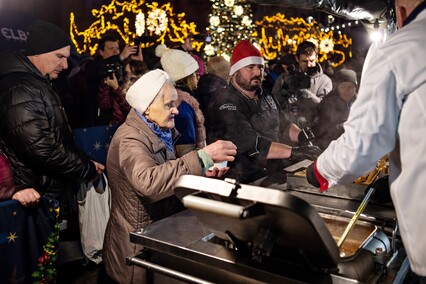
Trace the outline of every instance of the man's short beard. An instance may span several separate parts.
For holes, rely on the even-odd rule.
[[[235,80],[239,87],[246,91],[253,92],[251,91],[255,91],[260,88],[260,84],[258,85],[254,85],[250,84],[251,80],[250,81],[249,83],[242,83],[240,79],[240,74],[237,72],[235,75]],[[261,79],[257,79],[260,81],[261,83]]]

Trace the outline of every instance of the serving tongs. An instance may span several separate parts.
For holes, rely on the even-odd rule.
[[[375,182],[379,179],[384,176],[384,172],[379,172],[379,173],[371,183],[369,184],[367,193],[366,194],[354,215],[353,216],[347,226],[344,232],[340,238],[337,244],[339,248],[340,249],[343,243],[356,223],[362,213],[367,205],[371,196],[375,190]]]

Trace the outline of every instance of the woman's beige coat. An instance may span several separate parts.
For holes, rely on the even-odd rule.
[[[173,189],[175,183],[180,176],[185,174],[202,175],[202,169],[196,151],[192,151],[180,158],[176,158],[160,139],[140,118],[132,108],[125,122],[119,127],[114,136],[109,147],[107,162],[107,168],[109,183],[111,187],[112,201],[110,217],[105,235],[103,257],[108,275],[119,283],[146,283],[145,272],[142,268],[126,265],[126,257],[136,255],[143,247],[129,242],[129,233],[145,227],[152,222],[170,214],[176,204]],[[174,139],[177,138],[175,132]]]

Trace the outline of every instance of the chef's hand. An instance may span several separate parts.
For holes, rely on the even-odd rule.
[[[316,167],[316,160],[315,162],[309,165],[306,170],[306,176],[308,183],[320,189],[321,192],[328,189],[328,182],[318,171]]]
[[[302,146],[292,147],[290,158],[291,160],[300,161],[304,160],[305,159],[312,160],[316,160],[321,153],[322,151],[318,146],[312,145],[304,145]]]
[[[374,187],[375,189],[373,193],[370,198],[374,203],[383,204],[388,203],[392,201],[390,193],[389,178],[388,174],[384,176],[380,178],[379,178],[372,184],[366,188],[365,193],[366,195],[370,187]]]
[[[309,127],[305,127],[299,132],[298,137],[298,141],[299,145],[312,145],[312,141],[316,138],[315,137],[312,131]]]

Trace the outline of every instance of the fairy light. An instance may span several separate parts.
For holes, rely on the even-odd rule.
[[[281,55],[284,50],[288,50],[295,55],[298,45],[305,40],[313,41],[319,48],[319,54],[318,58],[320,63],[333,57],[333,66],[336,67],[342,64],[348,56],[351,57],[352,55],[351,51],[352,39],[341,31],[334,33],[335,27],[320,28],[317,22],[313,19],[305,19],[296,17],[286,18],[283,13],[278,13],[272,16],[264,16],[262,20],[255,22],[257,28],[253,36],[257,38],[257,42],[259,43],[261,52],[266,60],[271,60]]]
[[[333,55],[334,67],[342,64],[347,56],[351,57],[351,51],[352,39],[347,37],[342,30],[359,22],[357,21],[345,24],[320,28],[318,24],[311,15],[306,19],[296,17],[288,19],[281,13],[271,16],[264,16],[262,20],[254,22],[250,4],[242,0],[211,0],[212,11],[208,18],[210,26],[206,29],[212,38],[212,42],[208,44],[201,42],[193,42],[193,46],[199,52],[202,48],[207,56],[221,55],[228,58],[236,44],[243,39],[252,39],[259,48],[267,61],[280,56],[284,48],[295,54],[298,44],[305,40],[310,40],[316,43],[320,48],[319,61],[328,60]],[[93,55],[97,49],[97,42],[107,31],[115,31],[126,44],[133,41],[135,37],[145,35],[153,37],[153,41],[142,44],[143,48],[167,42],[182,42],[191,34],[198,34],[195,23],[187,23],[184,17],[186,13],[175,13],[170,3],[161,5],[156,2],[147,3],[143,0],[133,0],[125,1],[111,0],[111,3],[92,10],[93,22],[87,29],[80,31],[77,26],[74,13],[70,13],[70,37],[79,53],[85,52]],[[332,15],[328,20],[329,24],[335,20]]]
[[[212,9],[209,15],[209,26],[205,31],[211,35],[212,40],[210,44],[205,46],[204,51],[207,56],[221,55],[225,57],[232,53],[233,48],[242,40],[245,39],[256,41],[256,37],[254,37],[255,26],[253,20],[253,16],[251,10],[251,5],[246,0],[210,0]]]
[[[175,13],[170,3],[161,5],[156,2],[145,3],[145,0],[133,0],[125,1],[111,0],[111,3],[107,5],[102,5],[100,9],[93,9],[91,12],[94,18],[88,29],[80,30],[77,25],[74,12],[70,12],[70,38],[79,53],[87,53],[92,55],[96,52],[98,40],[105,34],[111,31],[116,32],[121,39],[127,44],[133,41],[136,37],[144,34],[153,38],[153,40],[149,42],[141,44],[142,48],[149,47],[158,44],[163,44],[167,41],[178,43],[184,43],[184,40],[191,34],[198,34],[195,23],[192,22],[188,23],[184,18],[186,13]],[[194,42],[193,46],[199,51],[202,44]]]

